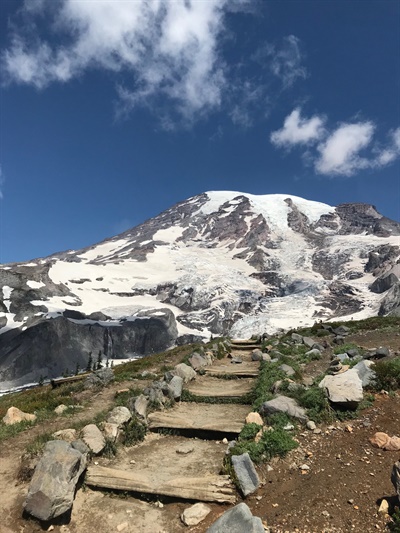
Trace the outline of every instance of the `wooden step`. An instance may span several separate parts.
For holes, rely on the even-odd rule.
[[[229,362],[231,360],[227,358],[219,361],[215,361],[212,366],[204,368],[205,374],[213,376],[226,376],[249,377],[258,377],[260,363],[257,361],[244,361],[238,364]]]
[[[210,376],[198,376],[195,380],[189,383],[185,387],[185,389],[195,396],[204,397],[227,398],[239,398],[250,392],[254,386],[254,379],[248,379],[244,378],[240,379],[223,380]]]
[[[124,470],[120,470],[94,465],[88,467],[85,480],[87,485],[97,487],[165,496],[200,501],[224,503],[235,503],[235,491],[229,477],[225,475],[211,475],[204,477],[178,477],[174,479],[158,483],[143,474]]]
[[[218,432],[225,433],[240,433],[244,425],[247,414],[251,411],[251,407],[247,405],[235,404],[209,404],[201,403],[181,402],[170,409],[163,411],[158,411],[148,415],[149,429],[162,429],[162,428]]]

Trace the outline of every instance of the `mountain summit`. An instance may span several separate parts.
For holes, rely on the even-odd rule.
[[[215,334],[226,334],[243,337],[338,317],[362,318],[379,314],[398,313],[400,308],[400,224],[380,215],[373,205],[350,203],[335,207],[289,195],[257,195],[228,191],[211,191],[185,200],[142,224],[93,246],[78,251],[72,250],[25,263],[14,263],[0,266],[0,383],[17,384],[35,379],[40,375],[55,376],[76,364],[85,365],[90,351],[111,358],[148,353],[166,348],[174,343]]]

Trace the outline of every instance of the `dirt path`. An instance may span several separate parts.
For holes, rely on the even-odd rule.
[[[364,411],[358,419],[321,427],[322,433],[317,435],[305,430],[298,435],[299,447],[283,459],[275,459],[268,465],[261,465],[258,470],[262,484],[259,490],[246,500],[253,513],[269,525],[272,533],[370,533],[385,530],[386,519],[377,515],[380,499],[386,497],[393,504],[395,492],[389,478],[392,466],[398,458],[398,452],[384,452],[372,447],[368,439],[377,431],[383,431],[391,435],[399,434],[400,395],[390,396],[378,394],[372,407]],[[77,492],[70,520],[66,525],[54,524],[54,533],[184,533],[203,533],[229,506],[210,503],[212,511],[205,521],[195,527],[187,528],[180,520],[180,513],[192,503],[150,496],[93,490],[87,487]],[[96,461],[101,465],[121,469],[142,471],[160,483],[175,475],[218,474],[227,447],[215,438],[211,440],[173,435],[159,435],[150,433],[142,445],[129,448],[120,447],[117,456],[111,461],[101,458]],[[44,530],[36,521],[27,521],[21,517],[22,504],[26,494],[27,484],[16,481],[22,455],[28,443],[42,431],[53,431],[69,425],[70,419],[61,417],[41,427],[37,426],[3,443],[0,452],[0,533],[38,533]],[[125,387],[123,383],[105,389],[91,400],[90,405],[83,411],[74,416],[74,420],[91,418],[98,412],[111,408],[116,390]],[[363,333],[348,339],[366,347],[388,345],[394,351],[400,351],[400,335],[377,332]],[[204,392],[207,380],[221,381],[221,387],[244,380],[250,385],[252,378],[241,378],[232,381],[204,375],[197,382]],[[312,362],[307,369],[307,376],[318,374],[327,364],[328,356],[322,360]],[[237,348],[233,355],[242,355],[246,365],[249,360],[249,351],[246,346]],[[195,404],[199,417],[207,421],[207,404]],[[219,367],[240,367],[224,360],[215,364]],[[176,452],[178,448],[188,446],[194,450],[182,454]],[[306,463],[310,470],[298,468]],[[195,383],[187,388],[195,389]]]

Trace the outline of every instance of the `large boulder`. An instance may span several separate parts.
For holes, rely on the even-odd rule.
[[[184,381],[183,381],[182,377],[175,375],[171,380],[168,385],[168,388],[172,396],[175,400],[180,398],[182,394],[183,385]]]
[[[232,455],[232,465],[234,470],[242,492],[245,497],[251,494],[257,490],[260,484],[259,478],[252,461],[248,453],[246,453],[239,455]]]
[[[43,455],[36,468],[31,481],[27,497],[24,504],[24,510],[31,515],[43,521],[47,521],[66,513],[72,506],[75,492],[75,488],[80,476],[86,467],[86,456],[82,454],[65,441],[59,440],[48,442],[45,447]]]
[[[208,529],[206,533],[265,533],[264,527],[260,518],[253,516],[248,506],[244,503],[240,503],[227,511]]]
[[[298,405],[298,403],[292,398],[281,395],[269,401],[263,403],[260,409],[260,414],[267,417],[268,416],[275,413],[284,413],[303,422],[307,422],[308,420],[305,409]]]
[[[184,363],[179,363],[181,364],[176,365],[173,371],[173,374],[182,378],[185,384],[192,380],[196,377],[196,373],[194,369]]]
[[[330,402],[341,408],[350,409],[356,409],[363,398],[363,383],[357,370],[354,368],[340,374],[334,375],[326,375],[318,386],[325,389]]]
[[[369,287],[369,288],[372,292],[380,294],[387,291],[388,290],[399,281],[396,275],[392,273],[389,274],[384,276],[376,279]]]
[[[196,353],[193,353],[189,359],[189,362],[192,368],[196,371],[198,371],[207,366],[210,364],[208,360],[206,358],[199,354],[195,352]]]
[[[33,422],[36,421],[36,415],[32,414],[26,413],[15,407],[10,407],[7,411],[6,415],[2,419],[5,425],[11,425],[25,421]]]

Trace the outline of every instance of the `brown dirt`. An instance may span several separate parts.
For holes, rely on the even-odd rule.
[[[372,407],[362,412],[358,419],[321,427],[322,433],[318,436],[306,430],[298,435],[299,447],[283,459],[275,460],[271,463],[273,470],[268,472],[266,464],[257,468],[264,485],[254,494],[245,500],[255,515],[260,516],[273,533],[369,533],[386,530],[387,517],[380,517],[377,512],[381,499],[386,497],[393,506],[397,501],[390,477],[393,463],[399,459],[399,453],[379,450],[371,446],[368,439],[377,431],[383,431],[391,435],[399,435],[400,393],[393,396],[378,394]],[[205,521],[195,527],[187,528],[179,521],[180,514],[191,503],[163,500],[162,508],[156,499],[140,495],[116,494],[87,489],[78,490],[69,522],[65,525],[54,524],[54,533],[109,533],[120,530],[126,533],[203,533],[229,507],[210,503],[212,511]],[[68,427],[71,419],[60,417],[41,426],[36,426],[2,443],[0,450],[0,533],[36,533],[47,530],[35,521],[22,518],[21,508],[29,484],[17,480],[21,457],[30,441],[40,433]],[[153,435],[154,447],[146,451],[144,446],[128,450],[121,449],[114,465],[128,466],[129,461],[133,459],[148,468],[157,460],[160,473],[163,462],[168,464],[167,471],[172,465],[170,455],[164,457],[156,445],[160,438]],[[350,336],[347,340],[368,348],[386,345],[394,352],[400,352],[400,334],[395,331],[373,331]],[[111,407],[116,390],[133,383],[112,385],[91,398],[89,408],[75,415],[74,420],[86,418]],[[207,444],[209,452],[200,453],[202,443],[198,448],[198,464],[206,462],[214,448],[219,451],[224,447],[213,440]],[[326,363],[325,359],[311,364],[304,376],[317,375]],[[303,471],[297,467],[306,463],[311,469]],[[181,467],[187,468],[188,455],[182,460]],[[176,444],[181,437],[167,437]]]

